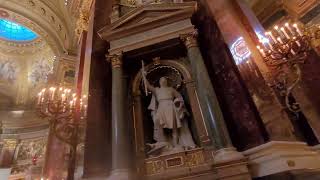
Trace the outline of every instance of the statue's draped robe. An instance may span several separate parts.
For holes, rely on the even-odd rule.
[[[184,102],[182,97],[179,92],[177,92],[174,88],[170,87],[163,87],[159,88],[155,88],[155,91],[153,95],[148,109],[152,111],[152,115],[154,123],[154,139],[158,142],[163,142],[167,141],[163,133],[163,128],[172,129],[176,128],[180,130],[179,140],[179,144],[183,146],[192,148],[196,146],[195,145],[188,127],[187,121],[185,117],[188,113],[184,106]]]

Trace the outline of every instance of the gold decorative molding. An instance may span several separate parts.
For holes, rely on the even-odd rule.
[[[188,49],[194,47],[198,47],[197,39],[198,35],[198,31],[195,29],[193,32],[181,35],[180,36],[181,39],[184,43],[187,48]]]
[[[120,68],[122,65],[122,54],[114,54],[112,55],[108,55],[106,56],[108,61],[111,62],[112,68]]]
[[[81,5],[79,15],[79,17],[76,23],[76,30],[75,28],[76,34],[79,38],[81,34],[81,33],[88,30],[90,14],[91,7],[93,2],[93,0],[84,0]]]
[[[210,159],[205,159],[205,153],[206,153],[203,149],[199,148],[200,149],[194,149],[187,151],[165,155],[145,159],[145,163],[146,175],[153,175],[165,173],[172,170],[176,170],[180,168],[189,168],[203,165],[212,160]]]
[[[14,150],[17,144],[17,140],[15,139],[3,139],[3,149]]]

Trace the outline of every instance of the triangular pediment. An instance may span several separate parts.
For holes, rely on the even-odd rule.
[[[190,18],[195,11],[196,6],[196,2],[188,2],[186,3],[174,3],[156,4],[152,4],[141,6],[133,10],[125,15],[121,17],[116,21],[100,30],[99,33],[102,38],[108,41],[115,39],[118,39],[124,36],[145,31],[146,30],[161,26],[167,24],[183,19]]]

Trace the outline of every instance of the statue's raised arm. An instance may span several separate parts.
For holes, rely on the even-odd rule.
[[[150,84],[146,77],[147,74],[144,68],[144,63],[142,60],[142,69],[141,67],[142,78],[144,85],[146,96],[148,95],[147,92],[148,88],[152,93],[155,93],[155,87]]]

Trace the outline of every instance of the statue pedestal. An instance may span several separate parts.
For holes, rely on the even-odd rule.
[[[132,179],[132,176],[130,176],[130,173],[128,169],[118,169],[116,170],[112,170],[110,176],[106,179],[109,180],[127,180]]]
[[[215,152],[214,161],[215,165],[216,164],[227,162],[240,160],[245,158],[242,153],[238,152],[234,147],[229,147],[231,148],[224,148],[219,150]]]
[[[9,177],[11,172],[11,168],[0,168],[0,179],[9,179]]]
[[[262,145],[248,150],[243,152],[244,155],[248,157],[249,163],[249,168],[253,177],[261,177],[295,170],[318,169],[320,168],[320,154],[313,150],[303,142],[297,142],[275,141],[270,142]]]
[[[179,178],[197,180],[201,180],[224,179],[233,180],[240,179],[242,180],[251,179],[247,165],[246,159],[244,158],[217,163],[214,161],[215,157],[215,154],[220,154],[209,150],[205,150],[202,148],[197,148],[195,149],[167,155],[163,155],[156,157],[149,158],[145,160],[145,179],[174,179]]]
[[[316,151],[320,154],[320,144],[316,145],[311,148]]]

